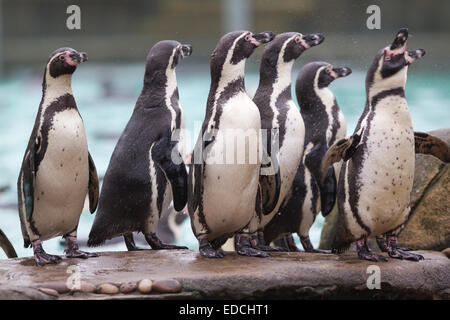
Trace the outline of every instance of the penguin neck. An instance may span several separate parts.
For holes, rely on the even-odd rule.
[[[239,62],[237,64],[233,64],[229,62],[225,63],[220,73],[220,75],[218,78],[216,72],[211,72],[212,85],[212,89],[216,83],[219,92],[229,84],[239,79],[244,79],[245,67],[245,58]],[[243,90],[245,90],[244,85],[244,80],[241,84]]]
[[[71,84],[72,74],[67,74],[61,75],[56,78],[52,77],[47,70],[44,77],[43,86],[42,91],[43,89],[43,101],[47,101],[50,102],[64,95],[68,94],[72,95],[72,91]]]
[[[313,112],[314,114],[322,110],[328,113],[331,112],[331,109],[334,104],[335,97],[332,91],[326,86],[320,86],[319,83],[320,69],[315,75],[312,84],[308,83],[303,87],[301,88],[299,98],[300,96],[299,102],[302,112]]]
[[[146,103],[145,107],[152,107],[163,106],[171,97],[177,88],[177,82],[175,68],[172,68],[170,63],[165,70],[151,70],[148,67],[145,72],[143,90],[142,88],[141,96],[146,98]]]
[[[366,77],[366,105],[372,109],[374,102],[384,95],[388,95],[393,92],[396,94],[404,96],[405,95],[404,90],[406,82],[407,76],[407,67],[405,67],[401,70],[395,74],[387,78],[383,78],[381,75],[381,62],[378,67],[373,73],[369,73]]]
[[[284,62],[282,57],[280,54],[277,64],[274,66],[268,63],[261,66],[260,75],[260,80],[258,88],[256,93],[263,92],[267,92],[267,88],[272,88],[271,93],[271,97],[276,99],[282,92],[291,87],[291,73],[294,62],[294,59],[288,62]],[[290,100],[292,99],[290,90],[289,89],[285,96]]]

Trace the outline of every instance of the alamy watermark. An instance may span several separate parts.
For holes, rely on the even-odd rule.
[[[369,30],[380,29],[381,29],[381,10],[379,6],[377,5],[371,5],[367,7],[366,12],[366,13],[371,15],[366,19],[366,25]]]
[[[71,5],[67,7],[66,12],[66,13],[70,15],[68,16],[66,21],[66,25],[69,30],[80,30],[81,28],[81,10],[79,6],[77,5]]]
[[[381,271],[379,266],[375,265],[371,265],[367,267],[366,273],[369,275],[366,282],[367,288],[370,290],[377,289],[381,289]]]

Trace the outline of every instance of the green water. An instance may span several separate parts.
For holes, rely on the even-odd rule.
[[[85,123],[90,151],[96,163],[99,176],[103,175],[116,142],[127,122],[131,114],[142,85],[143,70],[141,65],[111,66],[92,65],[79,67],[73,78],[73,91],[80,112]],[[16,206],[16,181],[25,149],[33,126],[41,96],[41,74],[30,71],[22,71],[14,76],[0,81],[0,186],[10,186],[9,191],[0,194],[0,228],[8,235],[20,256],[32,255],[32,249],[24,249]],[[426,131],[450,126],[449,116],[450,100],[450,75],[419,73],[411,69],[409,73],[406,93],[415,130]],[[196,122],[203,120],[207,96],[209,89],[209,74],[206,67],[195,69],[184,69],[180,66],[177,73],[180,98],[181,104],[185,112],[187,129],[191,131],[192,142],[198,133],[192,132]],[[362,111],[365,101],[364,72],[355,70],[353,74],[346,78],[334,82],[331,87],[347,120],[349,134],[353,129]],[[185,221],[183,225],[184,232],[177,243],[187,245],[194,250],[198,247],[190,228],[189,222]],[[80,221],[79,238],[85,241],[89,232],[94,216],[84,211]],[[319,216],[310,232],[313,245],[318,246],[323,219]],[[246,87],[252,97],[258,83],[258,74],[249,72],[246,76]],[[44,246],[49,252],[62,254],[58,238],[45,242]],[[99,250],[125,250],[123,243],[100,247]],[[0,258],[6,257],[0,251]],[[297,74],[298,70],[294,70],[293,77]]]

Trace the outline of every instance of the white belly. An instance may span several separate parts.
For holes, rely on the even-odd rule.
[[[57,236],[66,234],[76,228],[82,210],[88,187],[89,173],[87,142],[83,123],[81,118],[76,110],[70,109],[56,114],[53,121],[53,125],[49,131],[48,146],[44,158],[41,162],[37,172],[35,190],[33,220],[41,236],[41,241]]]
[[[370,126],[370,134],[367,141],[367,151],[360,177],[362,183],[358,205],[358,209],[363,222],[371,229],[373,235],[382,234],[403,223],[406,217],[410,200],[410,194],[413,185],[415,161],[414,152],[414,136],[407,104],[405,99],[396,97],[389,97],[382,100],[377,106],[377,110]]]
[[[280,150],[279,156],[280,174],[281,183],[280,190],[280,196],[276,206],[272,212],[267,215],[263,215],[262,219],[260,223],[260,228],[265,227],[279,210],[280,207],[290,190],[303,154],[305,128],[303,120],[299,111],[293,102],[291,101],[287,115],[286,126],[286,131],[283,144]]]
[[[211,232],[208,238],[213,239],[225,233],[229,233],[238,231],[246,226],[253,216],[255,209],[255,203],[259,179],[260,159],[259,155],[260,145],[260,118],[259,111],[256,106],[244,92],[229,100],[224,107],[220,122],[220,129],[217,133],[215,140],[208,152],[205,167],[203,202],[203,208],[206,222]]]

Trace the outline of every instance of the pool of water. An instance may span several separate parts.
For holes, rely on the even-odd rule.
[[[123,66],[91,65],[87,68],[81,66],[73,78],[73,91],[80,112],[85,122],[90,152],[94,159],[100,176],[104,174],[114,147],[131,114],[142,85],[143,70],[141,65],[132,64]],[[24,248],[16,205],[17,201],[16,182],[24,152],[33,126],[41,96],[41,74],[30,70],[23,70],[10,77],[0,80],[0,187],[5,186],[10,188],[0,195],[0,227],[10,238],[19,256],[32,256],[32,250]],[[444,73],[433,74],[415,72],[410,70],[406,93],[415,130],[427,131],[449,126],[450,90],[450,76]],[[185,112],[187,129],[191,132],[192,142],[196,137],[198,132],[193,132],[196,122],[203,120],[209,87],[209,74],[207,68],[187,70],[180,67],[177,76],[181,104]],[[364,72],[356,70],[348,77],[332,84],[332,88],[346,117],[348,125],[348,133],[352,132],[361,113],[365,102]],[[183,224],[183,233],[176,243],[186,245],[193,249],[198,248],[187,218]],[[78,234],[80,239],[87,239],[94,216],[85,210],[81,217]],[[246,76],[246,87],[248,92],[252,97],[258,83],[258,74],[250,71]],[[323,219],[320,215],[309,234],[314,245],[318,246]],[[44,247],[51,253],[62,253],[59,239],[45,241]],[[115,243],[98,248],[98,250],[126,250],[123,243]],[[0,258],[6,257],[0,249]]]

